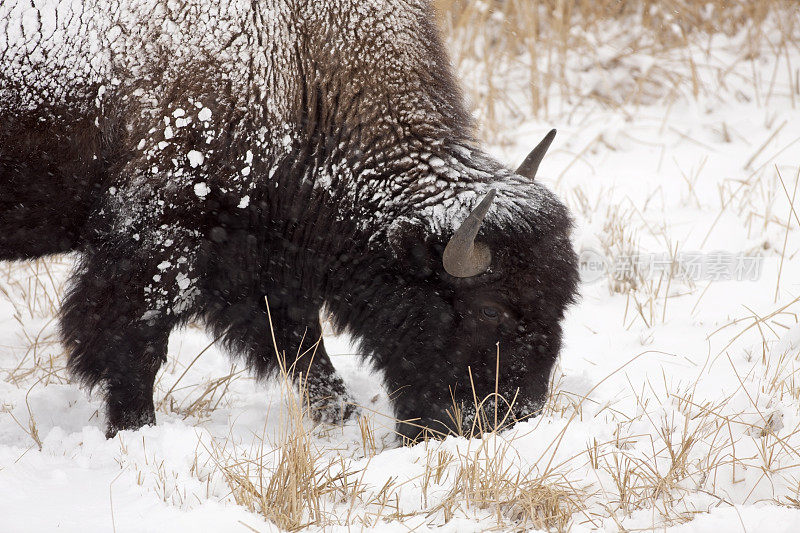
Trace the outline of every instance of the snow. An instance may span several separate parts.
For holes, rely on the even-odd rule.
[[[456,482],[462,462],[483,448],[510,470],[581,490],[584,509],[573,514],[572,531],[660,529],[676,532],[795,531],[800,520],[799,500],[800,358],[800,221],[790,207],[800,167],[800,115],[782,64],[772,59],[737,63],[744,81],[754,72],[777,87],[768,103],[756,97],[751,83],[694,98],[613,109],[590,105],[546,122],[530,120],[508,133],[514,143],[490,148],[502,161],[519,162],[553,125],[560,131],[540,169],[539,178],[568,203],[576,219],[575,249],[608,268],[620,265],[616,280],[603,270],[586,274],[579,301],[566,318],[564,347],[545,414],[485,439],[452,438],[403,448],[393,439],[390,401],[376,372],[358,362],[348,338],[329,335],[324,340],[333,360],[375,430],[375,451],[364,444],[357,421],[327,427],[304,421],[314,447],[331,473],[345,467],[365,490],[361,498],[322,497],[334,532],[354,527],[390,531],[480,531],[497,526],[495,508],[461,502],[451,518],[440,509]],[[278,468],[278,443],[291,415],[290,400],[277,382],[259,383],[216,345],[194,324],[171,335],[168,361],[157,380],[158,425],[105,440],[102,396],[68,380],[54,318],[72,258],[44,262],[0,266],[0,531],[278,531],[257,509],[239,505],[221,466],[237,464],[236,458],[262,458],[268,477]],[[640,272],[681,253],[684,276],[632,275],[619,260],[633,256],[645,262]],[[738,258],[758,258],[758,276],[725,278],[716,251]],[[457,460],[444,466],[442,479],[426,482],[427,466],[446,456]],[[201,199],[211,191],[206,183],[196,183],[193,190]],[[203,164],[203,153],[188,153],[192,168]],[[175,282],[186,291],[193,281],[181,273]],[[618,490],[625,473],[630,477],[626,495]],[[197,118],[210,121],[211,111],[202,107]],[[433,216],[444,221],[448,211],[439,206]],[[655,479],[664,480],[661,494],[654,494]],[[689,262],[698,258],[703,269],[689,270]],[[795,65],[800,59],[797,49],[787,51]],[[391,499],[379,503],[384,486]],[[247,208],[250,198],[243,195],[239,207]],[[514,521],[506,517],[502,528],[511,529]],[[590,88],[607,86],[600,78]],[[387,517],[408,514],[401,522]],[[730,97],[737,90],[748,98]]]
[[[194,191],[196,195],[200,198],[204,198],[210,193],[210,189],[206,183],[202,182],[194,185]]]
[[[203,153],[199,151],[195,150],[191,150],[187,153],[187,157],[192,168],[195,168],[203,164],[205,157]],[[200,191],[204,191],[206,193],[198,192],[198,186],[203,184],[199,184],[195,186],[195,191],[200,197],[204,197],[208,191],[202,187],[200,187]]]

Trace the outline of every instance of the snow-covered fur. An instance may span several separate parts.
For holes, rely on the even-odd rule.
[[[570,221],[565,207],[543,186],[513,173],[481,152],[472,135],[472,126],[438,35],[431,6],[421,0],[6,0],[0,4],[0,259],[24,259],[74,250],[81,259],[62,309],[62,329],[72,368],[85,383],[103,386],[108,402],[108,433],[154,423],[153,380],[165,357],[169,331],[188,320],[202,320],[261,376],[274,371],[276,359],[265,300],[269,305],[277,346],[305,370],[321,332],[318,315],[325,306],[339,328],[349,330],[385,376],[396,403],[400,433],[414,438],[421,427],[444,432],[453,425],[447,409],[494,392],[496,354],[501,354],[500,393],[514,402],[517,416],[532,415],[542,403],[561,342],[560,320],[576,288],[576,259],[569,242]],[[492,265],[486,274],[460,280],[442,269],[442,247],[480,199],[492,187],[498,194],[478,237],[492,249]],[[345,388],[320,344],[313,356],[309,382],[315,403],[347,401]]]

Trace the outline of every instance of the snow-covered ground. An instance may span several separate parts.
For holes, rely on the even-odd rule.
[[[554,125],[560,132],[538,174],[568,202],[576,218],[575,245],[586,261],[581,300],[566,320],[564,349],[544,415],[483,439],[454,438],[401,448],[393,438],[390,403],[377,374],[359,364],[345,338],[326,337],[326,347],[367,416],[340,427],[318,427],[293,419],[292,398],[279,383],[257,383],[195,326],[172,335],[168,362],[157,382],[158,425],[105,440],[102,401],[69,381],[56,335],[55,314],[71,259],[0,266],[0,531],[269,531],[316,522],[311,528],[332,531],[356,529],[473,531],[541,527],[612,531],[656,528],[674,531],[800,531],[800,212],[800,190],[800,96],[796,71],[800,56],[796,43],[751,59],[739,59],[735,39],[696,53],[700,91],[645,105],[604,106],[585,102],[552,114],[548,121],[527,121],[507,133],[493,152],[514,164]],[[591,90],[613,87],[623,71],[575,70]]]

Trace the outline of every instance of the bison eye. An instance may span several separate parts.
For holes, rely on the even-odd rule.
[[[481,310],[482,314],[487,318],[491,320],[497,320],[500,315],[499,311],[493,307],[483,307]]]

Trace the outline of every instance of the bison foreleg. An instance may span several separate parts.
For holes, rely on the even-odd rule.
[[[270,311],[277,345],[300,389],[307,396],[312,417],[316,420],[332,423],[348,419],[358,412],[353,399],[347,391],[346,386],[334,367],[324,346],[318,310],[304,314],[308,319],[298,319],[297,312],[292,312],[278,307]]]
[[[265,301],[261,299],[233,304],[227,303],[215,307],[219,310],[207,318],[217,335],[223,333],[231,352],[243,354],[247,357],[248,366],[261,376],[276,375],[283,369],[308,398],[314,419],[334,422],[349,418],[357,412],[353,399],[348,393],[345,385],[332,364],[322,341],[322,331],[318,317],[318,308],[302,313],[296,307],[288,308],[282,305],[271,305],[268,314]]]
[[[317,322],[313,332],[316,342],[296,364],[306,378],[300,388],[307,390],[312,415],[315,419],[330,422],[335,422],[348,419],[355,415],[358,411],[355,402],[346,389],[344,382],[335,369],[322,342],[321,329]]]
[[[166,356],[169,333],[176,322],[174,314],[149,310],[144,292],[145,282],[153,276],[142,263],[131,258],[95,256],[89,259],[77,275],[62,308],[62,337],[69,351],[69,366],[79,379],[90,386],[101,385],[106,393],[107,411],[107,436],[111,437],[122,429],[135,429],[155,423],[153,392],[155,377]]]

